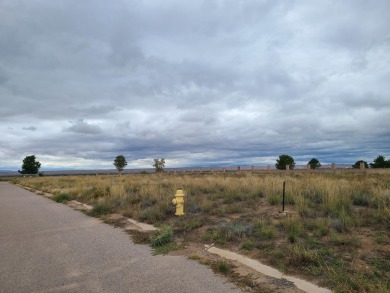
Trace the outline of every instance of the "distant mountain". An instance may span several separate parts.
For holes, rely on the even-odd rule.
[[[0,169],[0,172],[16,172],[12,170],[3,169]]]

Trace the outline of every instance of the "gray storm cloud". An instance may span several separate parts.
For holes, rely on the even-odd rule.
[[[63,130],[66,132],[71,132],[83,134],[91,134],[93,135],[102,133],[102,129],[99,126],[87,123],[82,119],[80,119],[75,122],[71,122],[72,126],[69,127]]]

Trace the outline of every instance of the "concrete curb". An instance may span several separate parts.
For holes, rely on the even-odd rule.
[[[151,225],[135,221],[135,220],[128,218],[127,220],[132,224],[139,228],[140,230],[147,231],[154,231],[158,230],[157,228]]]
[[[332,291],[326,288],[323,288],[316,285],[307,281],[294,277],[286,275],[274,268],[265,265],[255,260],[238,254],[230,251],[217,248],[212,244],[210,245],[205,245],[205,250],[210,253],[218,255],[226,259],[240,262],[240,263],[249,267],[263,274],[274,278],[287,280],[293,283],[298,288],[306,292],[311,293],[332,293]]]

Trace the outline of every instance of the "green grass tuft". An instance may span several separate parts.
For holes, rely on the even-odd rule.
[[[158,247],[163,246],[169,243],[173,240],[173,231],[172,227],[168,226],[164,226],[158,230],[157,234],[153,235],[150,236],[150,242],[153,248],[154,247]]]
[[[59,193],[61,194],[56,195],[52,198],[53,200],[59,203],[66,202],[72,200],[72,198],[69,194],[63,193]]]
[[[110,214],[112,212],[112,208],[110,204],[106,202],[102,202],[104,203],[99,203],[93,207],[94,208],[86,213],[90,215],[90,216],[97,217],[101,216],[102,215]]]

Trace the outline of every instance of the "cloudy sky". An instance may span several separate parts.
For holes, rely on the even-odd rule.
[[[353,163],[361,159],[371,162],[379,155],[390,157],[390,0],[296,1],[258,0],[116,0],[0,0],[0,169],[19,170],[24,156],[35,154],[44,169],[58,168],[71,169],[112,168],[114,157],[123,153],[129,163],[128,168],[150,167],[154,158],[166,157],[167,167],[225,165],[272,165],[280,154],[288,154],[303,165],[314,156],[324,163]]]

